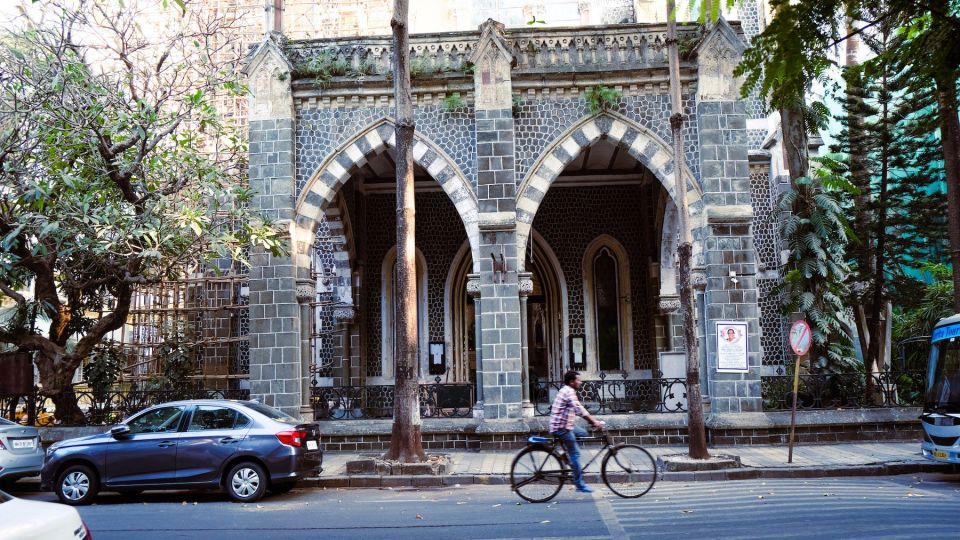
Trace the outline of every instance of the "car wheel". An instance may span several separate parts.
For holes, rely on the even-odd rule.
[[[97,475],[88,465],[74,465],[67,468],[60,473],[55,489],[57,495],[61,502],[73,506],[90,504],[95,498],[99,490],[99,481]]]
[[[274,494],[282,494],[287,493],[295,487],[296,483],[295,481],[289,481],[287,482],[281,482],[273,483],[270,488],[270,492]]]
[[[262,498],[268,483],[268,478],[261,466],[251,462],[241,462],[230,469],[226,478],[225,487],[227,493],[235,502],[253,502]]]

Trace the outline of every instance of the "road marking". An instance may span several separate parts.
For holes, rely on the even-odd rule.
[[[594,497],[600,515],[609,533],[612,538],[627,538],[627,533],[620,523],[610,502],[607,497]]]

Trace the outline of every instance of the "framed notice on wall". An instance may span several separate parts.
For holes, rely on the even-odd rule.
[[[745,373],[749,372],[747,322],[741,321],[717,321],[716,325],[717,333],[717,371],[725,373]]]

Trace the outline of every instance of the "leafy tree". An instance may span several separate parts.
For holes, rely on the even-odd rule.
[[[780,200],[781,209],[789,212],[781,223],[781,233],[790,251],[788,266],[783,285],[785,310],[800,313],[810,324],[812,333],[811,366],[819,370],[844,371],[851,367],[850,343],[842,316],[848,291],[846,281],[849,275],[849,267],[846,261],[845,247],[849,231],[841,204],[841,197],[853,188],[843,176],[835,173],[844,166],[832,156],[817,159],[823,166],[816,168],[814,178],[801,177],[794,181],[796,188],[784,193]]]
[[[226,31],[230,21],[206,12],[187,9],[170,31],[140,25],[150,13],[129,4],[82,1],[49,2],[39,18],[5,31],[0,41],[0,289],[17,303],[17,315],[0,329],[0,340],[34,354],[44,393],[53,397],[60,420],[70,421],[80,416],[69,385],[75,371],[105,337],[125,324],[137,286],[180,277],[186,269],[218,257],[243,261],[244,247],[250,244],[279,253],[284,249],[277,229],[260,214],[246,208],[253,195],[244,182],[245,146],[235,132],[220,119],[211,101],[215,92],[240,92],[233,66],[218,64],[217,34]]]

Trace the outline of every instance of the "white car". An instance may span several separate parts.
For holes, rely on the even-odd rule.
[[[43,502],[19,499],[0,490],[0,538],[7,540],[32,540],[36,539],[51,540],[90,540],[91,536],[89,530],[80,517],[79,513],[72,507],[55,503]]]

